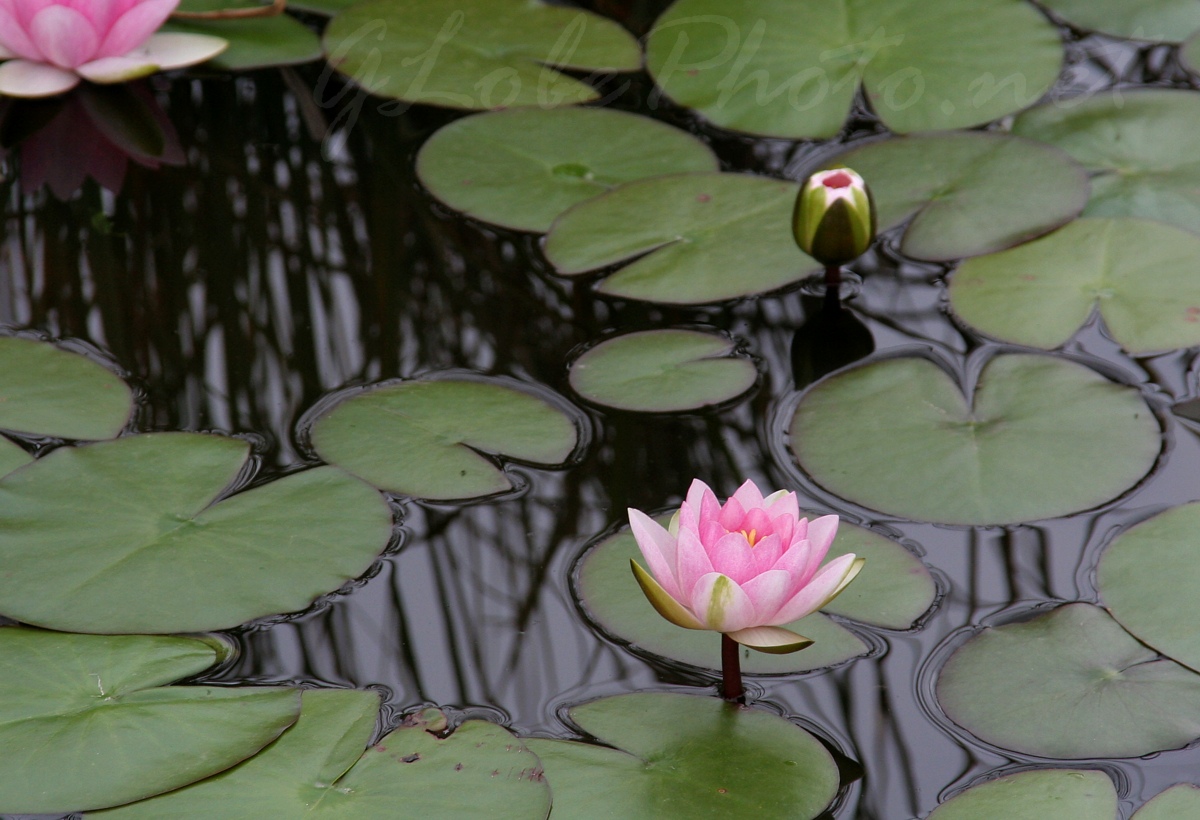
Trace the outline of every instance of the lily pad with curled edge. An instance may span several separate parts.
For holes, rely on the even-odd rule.
[[[850,166],[868,182],[877,208],[880,228],[887,229],[911,219],[904,231],[899,249],[912,258],[939,261],[996,252],[1039,236],[1077,217],[1088,201],[1089,184],[1086,173],[1067,153],[1052,147],[993,131],[907,136],[876,141],[836,156],[829,164]]]
[[[1028,621],[985,629],[955,651],[943,667],[936,688],[937,699],[949,718],[981,739],[1004,749],[1032,755],[1066,759],[1132,757],[1178,748],[1200,736],[1200,675],[1144,646],[1119,626],[1103,609],[1087,603],[1068,604]]]
[[[632,180],[667,174],[718,170],[718,161],[709,147],[694,136],[659,121],[616,110],[589,108],[523,109],[486,113],[459,119],[440,129],[421,147],[416,160],[417,175],[428,190],[445,204],[472,217],[509,228],[545,233],[555,218],[571,206]]]
[[[281,13],[267,16],[214,19],[192,19],[173,17],[161,30],[221,37],[229,43],[228,48],[206,63],[209,67],[231,71],[242,71],[265,67],[302,64],[319,59],[324,55],[320,41],[314,32],[290,15]],[[254,0],[182,0],[177,11],[187,13],[203,13],[227,10],[234,11],[264,7],[270,4]]]
[[[1154,414],[1135,389],[1112,382],[1095,371],[1073,362],[1036,354],[998,354],[984,364],[970,398],[946,371],[929,359],[914,357],[884,359],[834,374],[809,390],[801,399],[790,426],[790,445],[801,467],[825,488],[852,502],[911,520],[974,526],[1024,522],[1065,515],[1104,504],[1130,488],[1152,469],[1161,447],[1160,428]]]
[[[1010,250],[965,261],[954,274],[949,290],[952,309],[967,323],[994,338],[1050,350],[1065,343],[1097,309],[1111,335],[1128,350],[1137,354],[1200,345],[1200,281],[1196,276],[1196,261],[1200,256],[1200,237],[1171,226],[1146,220],[1126,218],[1082,218],[1045,237]]]
[[[40,436],[73,439],[104,439],[116,436],[126,424],[133,407],[132,394],[127,385],[113,373],[82,355],[65,350],[49,343],[14,337],[0,337],[0,429]]]
[[[1056,146],[1068,152],[1091,173],[1091,196],[1083,215],[1103,217],[1131,216],[1157,220],[1200,234],[1200,95],[1192,90],[1156,89],[1123,90],[1036,107],[1015,118],[1013,133]]]
[[[7,438],[0,436],[0,477],[6,475],[14,470],[30,462],[34,459],[22,448]]]
[[[369,0],[354,4],[334,17],[323,32],[329,65],[372,94],[415,103],[474,110],[536,106],[544,108],[588,102],[600,96],[590,85],[562,74],[557,69],[610,72],[634,71],[641,67],[641,52],[635,37],[612,20],[578,9],[528,0]]]
[[[1035,103],[1057,78],[1064,54],[1056,28],[1029,3],[1016,0],[747,0],[732,5],[724,0],[677,0],[656,22],[646,44],[648,70],[668,97],[695,110],[717,126],[738,131],[787,138],[831,138],[841,130],[861,84],[868,102],[889,130],[899,133],[962,128],[989,122]]]
[[[300,712],[300,690],[278,687],[165,686],[170,682],[198,674],[223,659],[230,649],[220,641],[158,636],[107,636],[64,634],[18,627],[0,627],[0,749],[0,813],[65,813],[120,804],[175,789],[219,772],[257,753],[294,722]]]
[[[282,820],[352,817],[361,820],[404,818],[451,818],[486,817],[501,820],[545,820],[550,810],[550,793],[536,757],[502,726],[470,719],[446,736],[447,721],[439,709],[427,708],[368,748],[379,710],[379,696],[373,692],[353,690],[308,690],[303,693],[302,710],[296,724],[265,751],[222,774],[180,790],[95,815],[113,820],[128,818],[278,818]]]
[[[1132,820],[1181,820],[1200,817],[1200,788],[1192,784],[1181,783],[1164,790],[1134,813]]]
[[[733,173],[702,173],[665,176],[628,183],[567,210],[554,224],[543,246],[547,258],[561,275],[575,275],[628,262],[599,285],[600,294],[670,304],[700,304],[740,298],[786,287],[821,267],[797,248],[791,230],[792,211],[799,188],[796,183]]]
[[[781,817],[809,820],[820,814],[835,797],[840,777],[830,753],[812,735],[783,718],[762,710],[731,704],[715,698],[665,693],[639,693],[610,697],[570,708],[568,716],[582,731],[613,748],[565,740],[529,739],[525,743],[541,760],[554,797],[554,817],[578,818],[603,816],[633,820],[668,818],[748,818]]]
[[[321,457],[359,476],[375,486],[394,493],[435,500],[463,499],[498,494],[514,487],[507,474],[481,451],[535,464],[560,465],[572,454],[579,435],[573,419],[548,400],[516,388],[505,381],[439,379],[407,382],[364,391],[341,402],[315,420],[311,440]]]
[[[296,473],[216,501],[245,468],[250,449],[244,441],[193,433],[155,433],[57,450],[0,480],[0,613],[20,621],[57,630],[94,633],[191,632],[229,628],[258,617],[299,610],[364,573],[389,541],[393,516],[379,492],[336,468],[324,467]]]
[[[736,344],[728,338],[715,334],[683,329],[661,329],[625,334],[604,341],[588,350],[571,364],[568,378],[572,387],[581,397],[597,404],[620,409],[644,412],[679,412],[722,403],[743,394],[754,385],[759,373],[753,362],[736,354]]]
[[[1013,820],[1017,818],[1043,818],[1057,820],[1114,820],[1118,815],[1118,796],[1110,778],[1101,771],[1087,770],[1041,769],[1014,773],[971,787],[942,804],[930,814],[928,820]]]
[[[1039,0],[1040,4],[1074,28],[1103,33],[1111,36],[1142,41],[1178,43],[1200,28],[1200,6],[1190,0],[1139,0],[1135,4],[1125,0]]]

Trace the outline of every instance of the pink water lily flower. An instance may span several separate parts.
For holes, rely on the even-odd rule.
[[[800,517],[796,493],[781,490],[765,497],[752,481],[746,481],[722,507],[708,485],[695,479],[683,504],[665,529],[640,510],[628,510],[632,530],[650,572],[632,560],[633,572],[650,602],[663,617],[680,627],[718,631],[741,644],[764,652],[785,653],[805,648],[813,642],[781,626],[819,610],[845,589],[862,568],[866,560],[847,553],[821,566],[837,531],[838,517],[832,514],[812,520]]]
[[[206,35],[155,33],[175,8],[180,0],[0,0],[0,67],[0,94],[18,97],[44,97],[62,93],[76,86],[81,79],[104,84],[124,82],[164,70],[195,64],[217,55],[228,45],[223,39]]]

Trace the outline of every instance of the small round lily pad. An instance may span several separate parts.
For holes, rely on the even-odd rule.
[[[1073,27],[1140,41],[1178,43],[1200,28],[1200,6],[1190,0],[1138,0],[1134,3],[1127,0],[1040,0],[1040,4]]]
[[[951,719],[981,739],[1002,748],[1026,754],[1065,759],[1132,757],[1180,747],[1200,736],[1200,675],[1148,649],[1122,629],[1104,610],[1086,603],[1069,604],[1024,622],[986,629],[961,646],[947,661],[937,682],[937,699]]]
[[[200,19],[172,18],[161,30],[216,36],[226,40],[229,47],[207,63],[211,67],[228,71],[243,71],[258,68],[301,64],[320,59],[323,53],[319,37],[288,13],[265,16],[216,19]],[[263,8],[264,4],[256,0],[182,0],[178,8],[180,12],[200,13],[240,9]]]
[[[1114,820],[1118,811],[1118,796],[1110,778],[1102,772],[1090,770],[1042,769],[1010,774],[973,786],[942,804],[929,816],[929,820],[1013,820],[1017,818],[1043,818],[1057,820]]]
[[[650,118],[610,109],[582,108],[541,109],[530,108],[485,113],[459,119],[440,129],[420,148],[415,166],[422,184],[443,203],[474,218],[513,229],[545,233],[555,218],[575,204],[603,193],[622,183],[665,174],[719,170],[717,158],[705,143],[687,133]]]

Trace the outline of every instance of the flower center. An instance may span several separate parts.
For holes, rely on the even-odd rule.
[[[746,537],[749,546],[753,548],[756,544],[757,539],[757,533],[755,529],[750,529],[749,531],[743,530],[739,531]]]
[[[852,178],[844,172],[840,172],[829,176],[822,180],[822,184],[826,187],[831,188],[842,188],[849,187],[852,183]]]

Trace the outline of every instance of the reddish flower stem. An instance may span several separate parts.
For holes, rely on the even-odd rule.
[[[744,703],[744,689],[741,676],[739,649],[739,645],[727,635],[722,634],[722,697],[729,702]]]
[[[825,282],[826,288],[836,290],[841,285],[841,267],[837,265],[830,265],[825,267]]]

